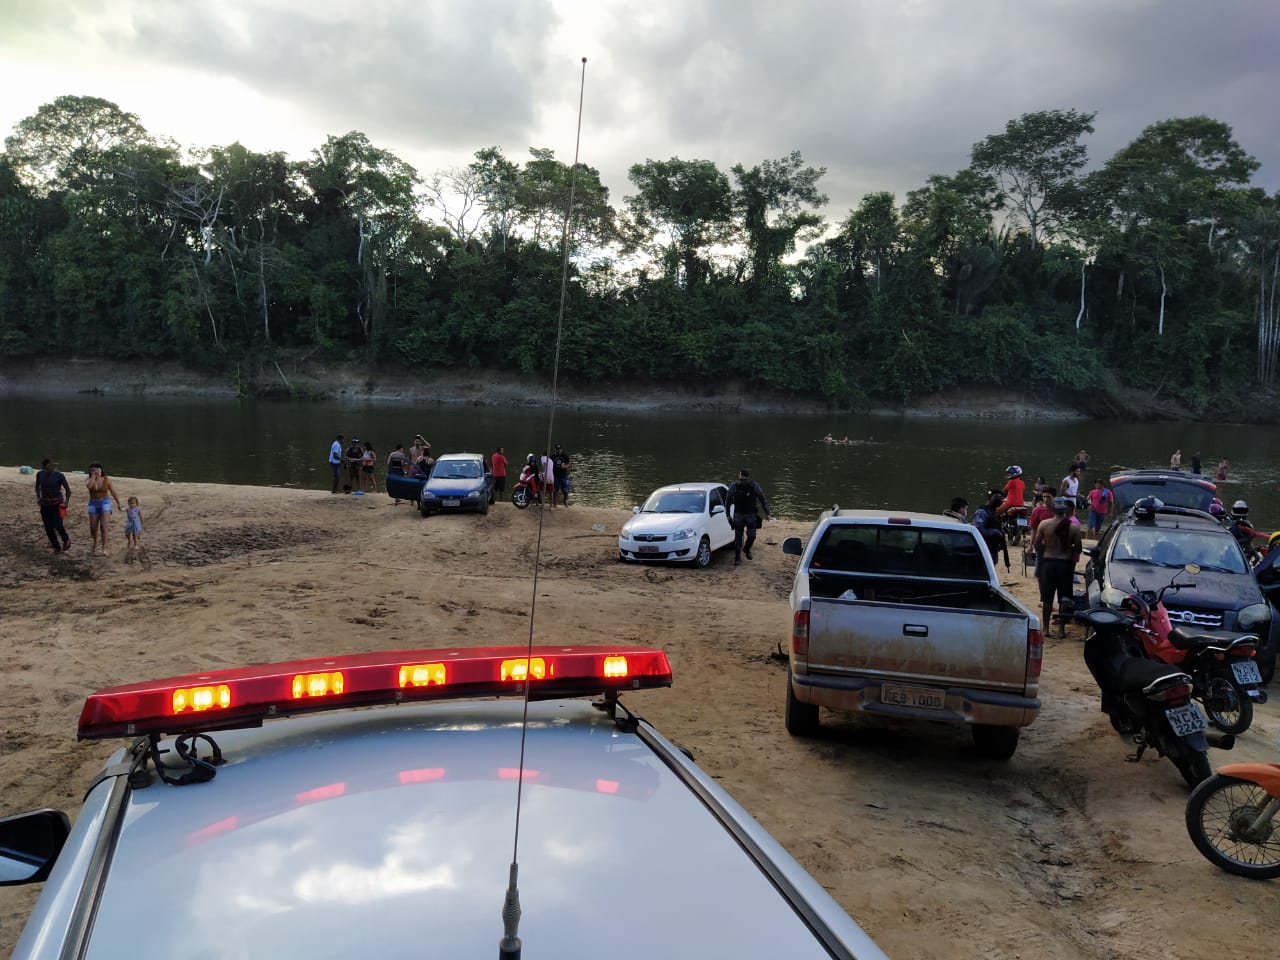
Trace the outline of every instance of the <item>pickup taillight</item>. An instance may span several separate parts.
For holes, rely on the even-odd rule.
[[[1028,683],[1038,679],[1041,674],[1043,653],[1043,635],[1040,630],[1028,629],[1026,659],[1025,678]]]
[[[793,654],[804,656],[808,655],[810,613],[808,609],[795,611],[793,618],[793,629],[791,643]]]

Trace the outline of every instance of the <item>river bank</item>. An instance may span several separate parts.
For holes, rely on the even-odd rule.
[[[0,394],[63,396],[82,394],[141,397],[230,398],[242,396],[372,402],[501,407],[549,405],[554,387],[547,378],[486,370],[437,370],[426,374],[388,366],[375,371],[351,364],[303,363],[270,363],[220,376],[169,362],[120,362],[74,358],[0,363]],[[566,409],[607,412],[669,412],[723,414],[824,414],[836,409],[820,398],[767,389],[731,380],[696,388],[649,381],[589,383],[562,381],[555,386],[557,405]],[[982,419],[1023,421],[1086,420],[1095,415],[1074,397],[1040,397],[1002,388],[965,388],[921,398],[904,405],[875,404],[864,412],[872,415],[949,419]],[[1167,420],[1191,419],[1188,411],[1171,408]],[[1141,420],[1162,419],[1142,409]]]
[[[528,641],[534,556],[541,544],[536,606],[537,636],[574,643],[638,642],[664,647],[673,663],[674,688],[627,695],[627,701],[682,747],[787,848],[892,957],[984,957],[1041,960],[1192,958],[1221,952],[1224,928],[1241,956],[1268,956],[1276,933],[1274,888],[1220,873],[1198,856],[1181,823],[1187,790],[1172,765],[1148,752],[1138,764],[1098,711],[1096,688],[1083,666],[1079,631],[1046,639],[1041,692],[1043,711],[1007,764],[975,756],[965,730],[824,716],[821,735],[808,741],[789,737],[783,726],[785,662],[776,655],[791,632],[787,594],[794,564],[779,548],[784,537],[809,533],[808,519],[767,523],[753,561],[737,567],[721,552],[707,570],[617,563],[616,535],[629,510],[573,506],[540,512],[497,503],[488,515],[422,517],[384,496],[334,496],[322,491],[113,478],[118,494],[141,500],[147,563],[129,563],[116,516],[109,557],[91,556],[82,498],[72,501],[70,552],[52,553],[42,531],[29,476],[0,466],[0,610],[0,670],[7,682],[0,704],[0,815],[49,805],[76,814],[85,787],[118,743],[74,740],[83,697],[104,686],[237,665],[414,646],[464,646]],[[1280,701],[1263,704],[1229,760],[1266,760],[1280,728]],[[8,957],[37,891],[0,887],[0,958]],[[1016,565],[1002,576],[1016,596],[1034,605],[1035,584]]]

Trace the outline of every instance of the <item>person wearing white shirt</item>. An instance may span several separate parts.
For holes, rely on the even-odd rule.
[[[339,479],[342,461],[344,436],[338,433],[335,440],[331,445],[328,460],[332,473],[332,493],[338,493]]]

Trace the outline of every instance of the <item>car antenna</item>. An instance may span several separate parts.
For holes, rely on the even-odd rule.
[[[512,860],[509,871],[509,882],[502,909],[503,933],[499,946],[499,960],[519,960],[522,946],[517,927],[521,916],[518,885],[518,847],[530,686],[530,678],[526,676],[522,717]],[[587,57],[581,57],[580,90],[574,160],[571,170],[570,191],[562,228],[562,271],[553,364],[552,393],[544,456],[550,456],[558,389],[558,368],[566,297],[569,260],[569,233],[575,202]],[[539,510],[530,611],[527,664],[531,662],[535,623],[538,573],[545,511]],[[555,490],[553,483],[551,494],[554,502]]]

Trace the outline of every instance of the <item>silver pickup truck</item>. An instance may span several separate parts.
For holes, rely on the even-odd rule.
[[[818,726],[818,708],[969,725],[977,751],[988,757],[1007,760],[1016,750],[1021,728],[1036,720],[1043,645],[1041,623],[1033,612],[1001,588],[992,560],[976,527],[938,515],[834,509],[821,515],[806,544],[794,537],[783,541],[783,552],[800,557],[790,598],[793,619],[784,722],[792,735],[812,735]]]

